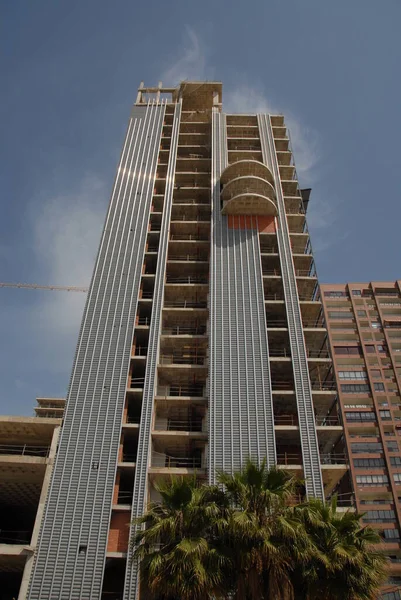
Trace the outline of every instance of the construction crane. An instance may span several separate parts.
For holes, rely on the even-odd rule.
[[[0,288],[18,288],[35,289],[57,291],[77,292],[81,292],[85,293],[89,291],[87,287],[67,286],[45,285],[34,284],[20,283],[0,282]]]

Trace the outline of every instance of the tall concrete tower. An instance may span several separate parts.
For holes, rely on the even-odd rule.
[[[279,465],[306,479],[306,496],[329,497],[348,474],[338,416],[335,387],[306,220],[307,194],[300,191],[283,115],[224,114],[221,82],[184,82],[177,88],[139,88],[123,147],[82,322],[67,401],[67,407],[28,594],[29,600],[133,599],[139,596],[139,573],[131,555],[129,522],[143,512],[149,499],[158,501],[153,482],[171,474],[192,475],[213,482],[216,469],[235,470],[249,457]]]

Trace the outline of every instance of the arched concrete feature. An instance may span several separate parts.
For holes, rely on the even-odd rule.
[[[252,175],[246,175],[230,179],[223,188],[221,194],[221,198],[223,203],[222,214],[241,215],[264,215],[275,216],[277,212],[275,188],[264,178]]]
[[[221,184],[225,185],[230,181],[238,177],[250,175],[264,179],[273,185],[275,184],[273,175],[269,168],[261,162],[254,160],[240,160],[230,164],[224,171],[221,176]]]

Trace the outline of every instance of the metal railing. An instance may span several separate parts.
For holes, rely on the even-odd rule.
[[[204,422],[201,417],[197,418],[188,418],[180,419],[167,417],[165,418],[160,417],[155,419],[155,430],[160,431],[174,431],[197,432],[204,432]]]
[[[0,529],[0,543],[9,544],[29,544],[31,540],[32,532],[27,530],[8,530]]]
[[[129,381],[129,387],[132,388],[143,388],[144,386],[144,378],[133,378],[131,377]]]
[[[161,355],[160,357],[159,364],[164,365],[176,364],[199,365],[204,365],[206,362],[206,356],[198,355],[189,355],[191,354],[185,355],[174,354],[170,355]]]
[[[189,222],[203,222],[208,223],[210,222],[210,215],[209,211],[206,215],[202,216],[197,215],[193,216],[181,215],[180,218],[176,217],[172,218],[171,221],[172,223]],[[205,218],[206,216],[209,217],[209,218]]]
[[[137,317],[136,324],[137,325],[142,325],[149,326],[150,324],[150,317]]]
[[[205,467],[201,456],[172,456],[165,454],[153,452],[151,462],[151,467],[183,468],[201,469]]]
[[[122,462],[131,463],[135,463],[137,459],[137,453],[128,452],[128,453],[123,451]]]
[[[202,301],[180,300],[182,301],[176,300],[172,301],[168,300],[164,300],[164,307],[179,308],[207,308],[207,303],[206,301]]]
[[[208,284],[209,280],[210,279],[206,276],[175,276],[167,275],[166,278],[166,283],[174,283],[195,284]]]
[[[145,357],[147,356],[148,348],[148,347],[139,346],[135,346],[135,348],[133,354],[134,356],[138,356]]]
[[[204,200],[206,199],[184,199],[174,198],[173,203],[173,205],[183,205],[187,204],[196,205],[211,205],[210,200],[210,199]]]
[[[298,419],[298,415],[294,414],[288,415],[274,415],[274,421],[275,425],[279,425],[298,426],[299,422]],[[321,426],[331,426],[340,425],[339,417],[335,416],[315,416],[315,421],[316,425]]]
[[[160,385],[157,392],[157,397],[163,397],[166,399],[170,397],[205,397],[205,384],[201,383],[200,384],[184,385],[174,385],[166,386]]]
[[[123,490],[119,490],[118,493],[117,504],[130,504],[132,503],[133,491]]]
[[[347,464],[347,458],[345,454],[346,453],[331,453],[327,454],[321,454],[320,456],[321,464],[324,465],[345,464]]]
[[[200,241],[209,242],[209,238],[207,235],[191,234],[170,234],[170,241]]]
[[[207,330],[206,325],[193,326],[177,325],[176,326],[166,327],[162,327],[162,335],[205,335]]]
[[[127,414],[124,422],[127,424],[140,424],[140,415],[136,415],[130,416],[132,415]]]
[[[50,450],[50,446],[17,445],[9,444],[0,444],[0,454],[29,456],[44,457],[44,458],[48,457]]]
[[[203,256],[196,254],[179,255],[173,254],[169,254],[168,257],[168,261],[179,261],[204,262],[208,262],[208,256]]]
[[[303,465],[302,453],[295,453],[279,452],[277,455],[277,465]],[[320,454],[320,463],[323,465],[330,465],[347,464],[347,459],[345,453],[333,453],[329,454]]]

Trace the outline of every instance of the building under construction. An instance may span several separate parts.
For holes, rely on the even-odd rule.
[[[54,415],[31,420],[39,433],[34,445],[46,447],[44,456],[15,455],[5,460],[39,464],[34,501],[40,508],[35,521],[14,563],[26,561],[19,600],[126,600],[140,597],[138,570],[132,556],[133,519],[143,513],[149,500],[158,500],[153,482],[174,474],[214,481],[216,469],[236,470],[248,456],[288,470],[305,479],[305,496],[329,499],[337,491],[346,509],[351,502],[348,468],[333,369],[306,220],[308,193],[300,191],[289,138],[283,115],[225,114],[220,82],[185,82],[176,88],[140,87],[129,121],[80,330],[60,439],[56,441],[59,423],[56,405]],[[23,445],[20,437],[14,436],[15,445]]]

